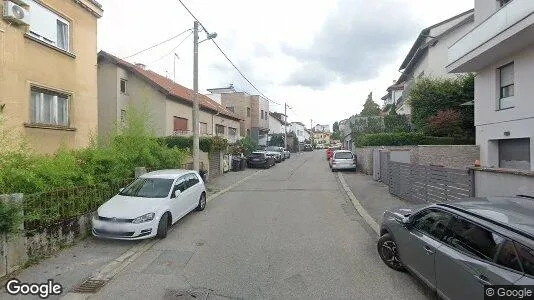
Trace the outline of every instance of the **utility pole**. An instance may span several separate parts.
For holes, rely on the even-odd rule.
[[[192,118],[193,126],[193,169],[199,172],[199,165],[200,167],[199,158],[199,151],[200,153],[199,144],[199,109],[198,88],[198,57],[199,35],[198,31],[199,27],[199,22],[194,20],[194,27],[193,31],[194,39],[194,53],[193,76],[193,88],[194,92],[193,97],[193,114]]]
[[[287,150],[287,118],[287,102],[285,102],[284,107],[285,111],[284,113],[285,117],[284,122],[284,149]]]

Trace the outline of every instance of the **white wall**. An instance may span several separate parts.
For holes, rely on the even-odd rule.
[[[494,13],[500,8],[499,2],[498,1],[490,0],[491,1],[485,0],[475,0],[475,24],[480,24]],[[523,0],[518,0],[521,1],[525,1]]]
[[[273,117],[269,115],[269,130],[270,128],[269,134],[277,134],[284,133],[284,127],[280,121]]]
[[[477,142],[481,149],[481,165],[486,166],[493,166],[498,167],[498,151],[496,142],[491,142],[491,140],[514,138],[531,138],[531,170],[534,170],[534,104],[532,96],[534,92],[534,85],[532,81],[534,77],[534,45],[530,47],[513,56],[495,63],[479,72],[475,80],[475,124],[477,128]],[[514,83],[515,95],[513,99],[514,108],[498,110],[499,96],[499,80],[497,68],[513,61],[514,63]],[[503,132],[509,132],[510,136],[505,136]]]

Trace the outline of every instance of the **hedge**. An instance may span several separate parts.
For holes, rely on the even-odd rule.
[[[374,146],[395,146],[418,145],[471,145],[476,142],[472,139],[445,137],[437,137],[429,136],[419,133],[379,133],[377,134],[364,134],[356,138],[355,144],[357,147]]]
[[[201,137],[199,140],[199,147],[201,151],[208,153],[226,150],[228,145],[227,140],[219,137]],[[193,145],[193,137],[175,136],[168,136],[160,139],[168,146],[166,147],[172,148],[176,147],[182,149],[192,149]]]

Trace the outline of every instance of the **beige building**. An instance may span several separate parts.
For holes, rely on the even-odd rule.
[[[329,146],[331,143],[331,133],[327,132],[315,131],[313,133],[313,140],[316,145],[319,146],[319,145],[324,146]]]
[[[5,120],[5,128],[24,135],[33,149],[40,152],[54,152],[62,144],[72,148],[88,146],[91,134],[96,134],[98,121],[97,86],[97,20],[103,13],[101,5],[93,0],[13,0],[0,2],[0,6],[4,13],[0,25],[0,112]]]
[[[151,125],[158,136],[182,135],[187,136],[192,135],[192,101],[193,91],[178,84],[167,78],[147,69],[142,65],[133,65],[101,50],[98,54],[98,66],[99,136],[105,136],[114,128],[116,124],[124,121],[129,105],[136,107],[146,107],[151,116]],[[204,136],[220,136],[226,138],[231,144],[240,138],[240,119],[233,113],[204,95],[198,94],[200,102],[200,134]]]
[[[250,95],[244,92],[236,92],[232,85],[230,87],[224,88],[207,89],[212,94],[206,95],[210,98],[218,102],[224,107],[233,112],[240,118],[244,120],[241,124],[241,136],[249,136],[259,145],[266,145],[269,131],[269,101],[261,96],[255,95]]]

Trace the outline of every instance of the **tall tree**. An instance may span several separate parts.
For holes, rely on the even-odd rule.
[[[339,121],[338,123],[337,121],[333,123],[333,132],[336,133],[334,132],[339,132]]]
[[[362,113],[361,111],[360,116],[378,116],[380,113],[380,109],[378,104],[373,101],[372,96],[372,91],[368,96],[366,102],[364,103]]]

